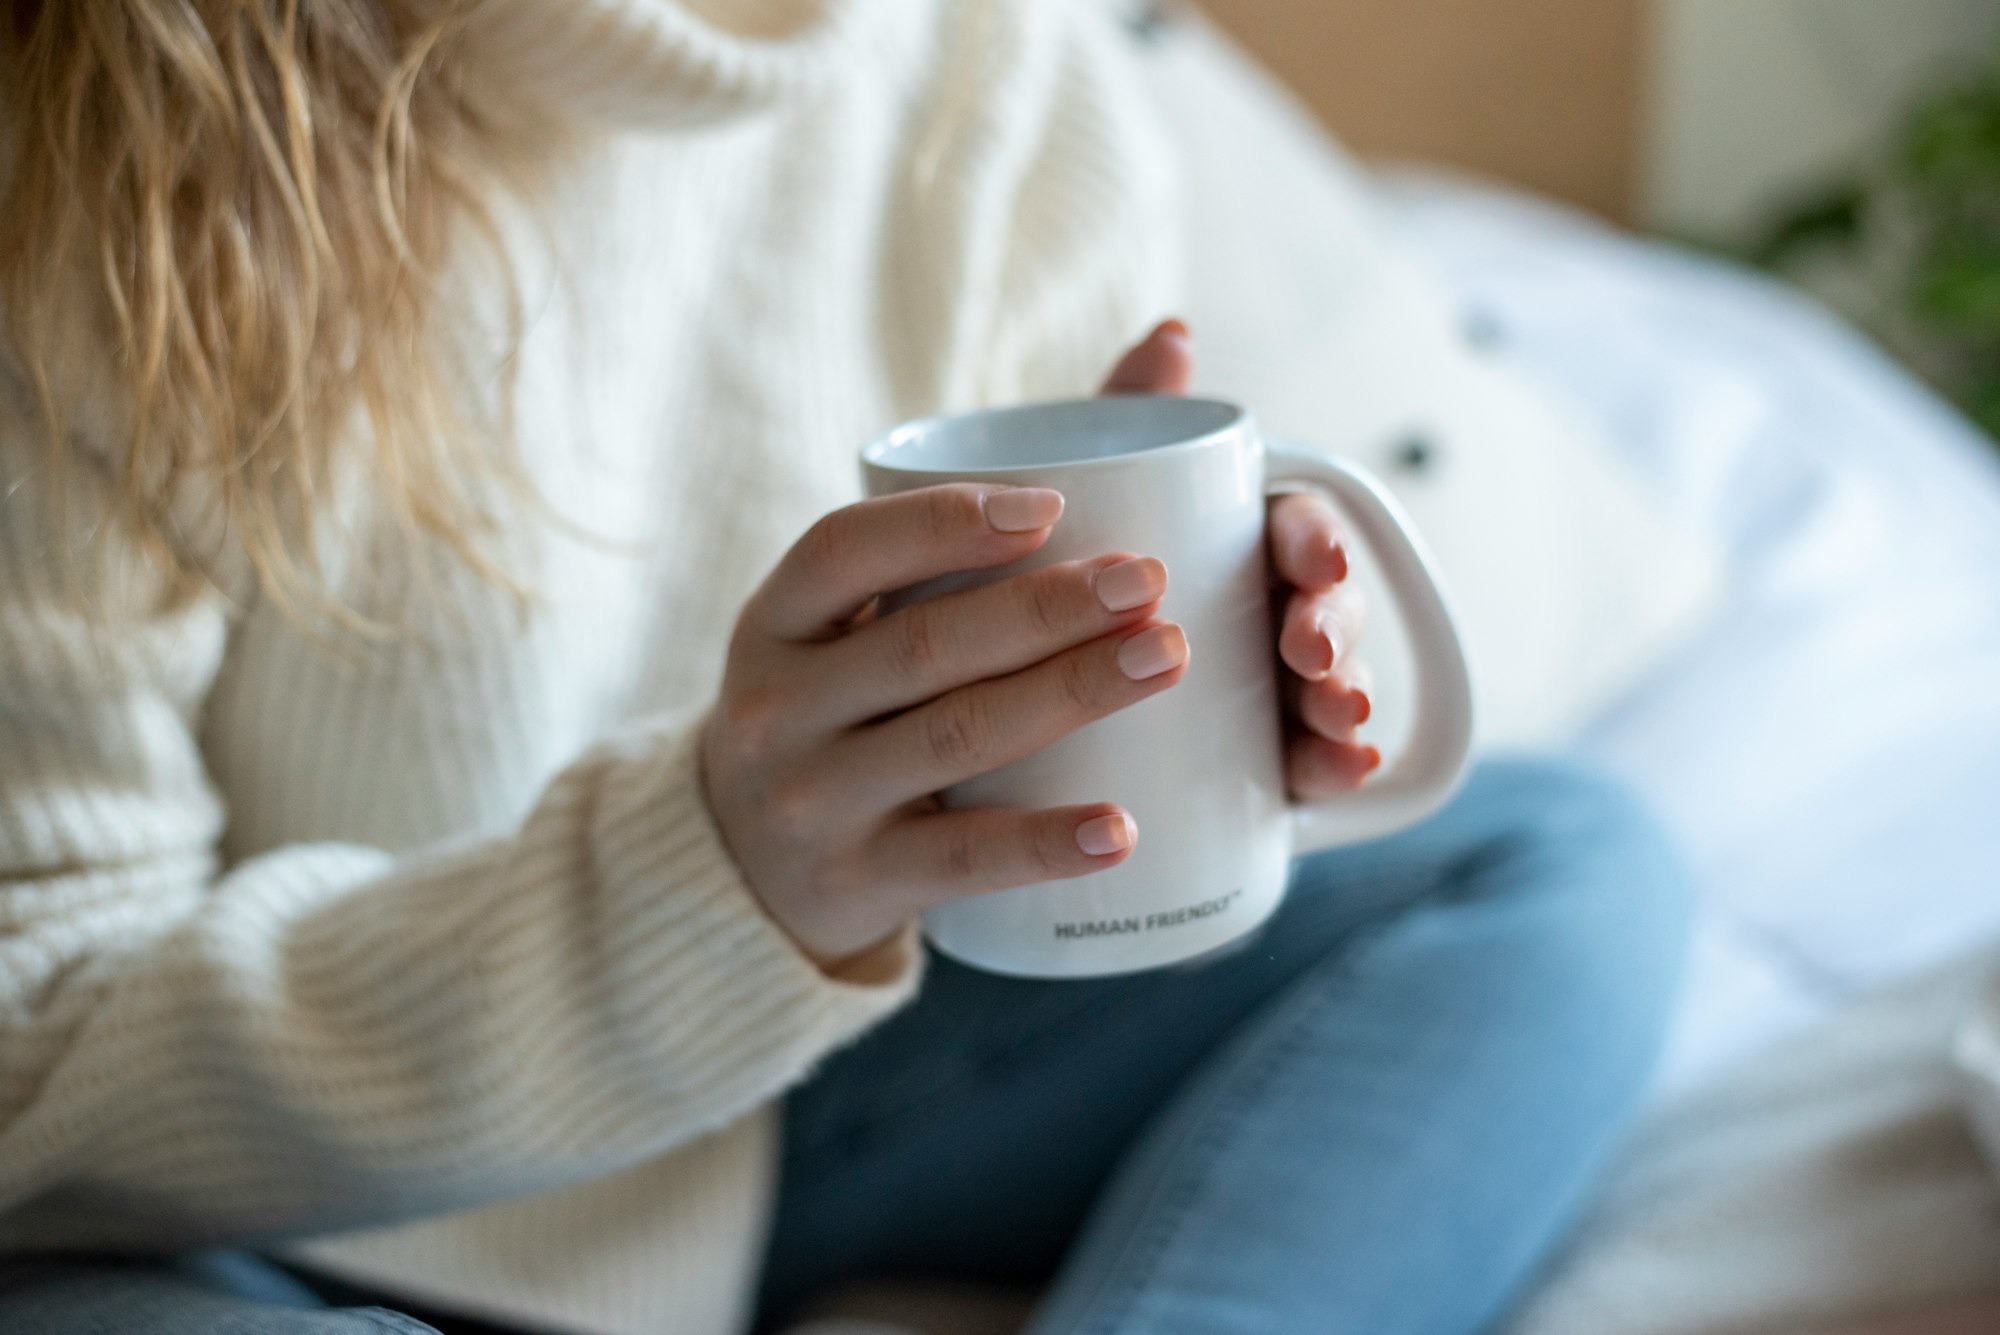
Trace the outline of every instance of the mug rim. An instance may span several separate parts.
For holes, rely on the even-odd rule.
[[[862,447],[861,461],[866,468],[909,476],[959,476],[1038,472],[1052,470],[1102,470],[1205,448],[1246,429],[1255,421],[1249,409],[1231,401],[1213,397],[1157,394],[1087,396],[995,406],[962,412],[933,414],[901,423]],[[893,461],[893,456],[927,433],[943,427],[972,422],[1115,404],[1120,401],[1171,402],[1191,407],[1224,410],[1224,421],[1197,434],[1107,455],[1047,462],[1006,463],[974,468]]]

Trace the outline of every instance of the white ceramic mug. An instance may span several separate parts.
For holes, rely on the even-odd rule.
[[[942,795],[947,806],[1036,808],[1107,800],[1125,805],[1138,824],[1138,845],[1125,863],[1085,877],[976,896],[930,911],[925,931],[939,950],[984,970],[1033,977],[1092,977],[1160,966],[1209,952],[1257,927],[1280,903],[1293,855],[1382,836],[1423,819],[1450,798],[1466,768],[1473,728],[1468,666],[1449,610],[1414,531],[1382,488],[1354,466],[1300,445],[1264,439],[1248,411],[1226,402],[1174,397],[1117,396],[1014,407],[918,421],[899,427],[862,451],[868,491],[877,496],[956,480],[1057,488],[1067,500],[1064,515],[1041,550],[1008,566],[947,576],[898,593],[896,606],[1051,564],[1119,550],[1157,557],[1167,565],[1170,583],[1158,615],[1185,627],[1190,663],[1180,684]],[[1416,651],[1414,724],[1406,747],[1367,786],[1337,798],[1295,806],[1287,798],[1277,669],[1270,620],[1265,531],[1267,494],[1301,484],[1326,490],[1381,567]]]

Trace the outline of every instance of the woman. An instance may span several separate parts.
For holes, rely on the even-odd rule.
[[[1192,374],[1189,336],[1163,315],[1177,286],[1171,158],[1131,80],[1129,38],[1088,5],[625,0],[128,0],[83,6],[16,0],[7,40],[6,415],[0,434],[0,990],[0,1328],[283,1331],[448,1328],[729,1331],[863,1273],[1054,1281],[1033,1330],[1479,1331],[1503,1311],[1569,1217],[1645,1078],[1678,959],[1682,893],[1669,855],[1626,801],[1594,780],[1541,764],[1490,765],[1423,830],[1303,864],[1286,909],[1249,945],[1200,967],[1076,985],[1023,984],[921,959],[912,920],[926,903],[1115,865],[1142,835],[1114,801],[1050,812],[938,812],[927,794],[1175,684],[1191,646],[1154,612],[1168,573],[1143,553],[1106,553],[913,618],[872,612],[878,591],[1033,550],[1061,521],[1058,495],[961,486],[854,504],[854,444],[912,414],[1081,390],[1113,362],[1109,391],[1179,392]],[[1272,508],[1282,661],[1295,678],[1289,777],[1302,797],[1344,792],[1375,765],[1337,519],[1316,499]],[[786,1098],[774,1215],[766,1149]]]

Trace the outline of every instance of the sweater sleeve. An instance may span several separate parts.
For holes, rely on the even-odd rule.
[[[501,836],[401,856],[341,842],[286,846],[226,868],[216,852],[226,812],[204,771],[195,727],[228,634],[219,595],[172,603],[115,542],[58,539],[99,529],[107,478],[79,465],[59,506],[18,413],[0,424],[0,1249],[90,1246],[160,1249],[377,1224],[569,1183],[621,1168],[730,1122],[796,1080],[815,1059],[908,997],[922,958],[909,932],[841,978],[817,970],[751,897],[713,825],[700,790],[693,719],[656,719],[605,739],[552,780],[520,825]]]

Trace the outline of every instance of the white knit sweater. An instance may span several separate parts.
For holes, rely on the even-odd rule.
[[[1078,0],[687,0],[491,0],[474,76],[586,127],[585,150],[514,230],[531,320],[518,363],[517,427],[532,473],[554,506],[610,543],[546,526],[518,534],[516,562],[544,597],[524,626],[498,590],[448,565],[432,600],[369,584],[336,560],[336,589],[364,611],[413,612],[419,633],[389,646],[316,645],[243,581],[170,611],[143,569],[91,539],[113,472],[87,403],[61,531],[17,373],[0,393],[0,1248],[180,1246],[360,1233],[307,1248],[320,1262],[428,1295],[579,1331],[721,1333],[738,1325],[767,1192],[770,1102],[819,1058],[911,995],[919,956],[908,937],[863,977],[824,977],[761,911],[730,860],[701,798],[692,742],[736,610],[777,556],[816,516],[857,496],[856,445],[901,417],[988,400],[1081,391],[1172,296],[1171,179],[1114,28]],[[371,516],[363,503],[344,551],[366,551]],[[64,549],[83,577],[82,594],[52,577]]]

